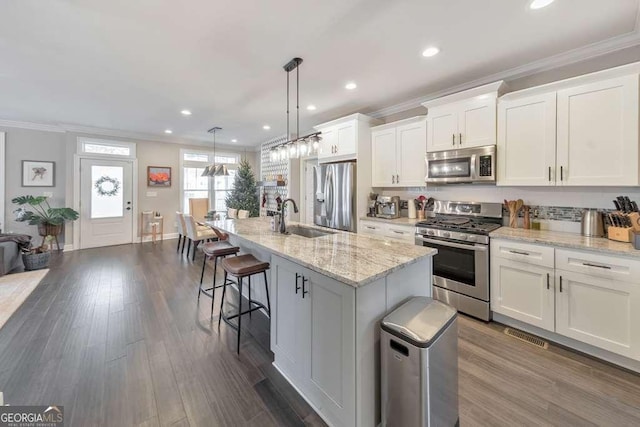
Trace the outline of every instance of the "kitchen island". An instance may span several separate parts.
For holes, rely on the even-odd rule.
[[[292,234],[284,235],[270,230],[268,218],[252,218],[239,220],[212,221],[208,224],[228,233],[233,244],[241,247],[241,252],[251,253],[260,259],[270,262],[271,342],[275,366],[328,424],[336,426],[375,426],[380,422],[379,322],[385,314],[412,296],[431,296],[432,257],[436,250],[392,240],[308,226],[304,228],[328,231],[332,233],[314,238]],[[264,301],[265,296],[258,293],[264,288],[256,277],[252,297]]]

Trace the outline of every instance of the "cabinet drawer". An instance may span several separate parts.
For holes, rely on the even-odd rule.
[[[386,235],[392,238],[398,239],[409,242],[415,242],[415,227],[411,226],[403,226],[387,224],[387,230]]]
[[[380,236],[385,235],[386,228],[384,223],[373,221],[360,221],[358,232],[364,234],[369,234],[376,235]]]
[[[569,271],[627,282],[637,283],[640,272],[640,261],[626,258],[597,254],[598,253],[558,249],[556,252],[556,268],[559,270]]]
[[[522,262],[552,268],[554,267],[554,248],[546,246],[517,242],[508,240],[491,239],[491,256],[515,260]]]

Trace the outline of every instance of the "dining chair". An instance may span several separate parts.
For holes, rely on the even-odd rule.
[[[176,221],[178,232],[178,243],[176,252],[179,252],[181,243],[182,241],[182,250],[184,253],[184,243],[187,237],[186,236],[186,227],[183,216],[182,212],[176,211]]]
[[[189,214],[193,216],[194,218],[199,219],[203,219],[208,214],[209,208],[209,198],[189,198]]]
[[[195,260],[196,251],[198,246],[200,242],[210,240],[217,239],[216,233],[210,228],[205,226],[199,226],[192,215],[183,215],[184,221],[186,225],[187,237],[189,240],[187,251],[187,259],[189,256],[189,252],[193,242],[192,260]]]

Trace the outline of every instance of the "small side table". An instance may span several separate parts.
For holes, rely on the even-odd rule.
[[[159,233],[161,241],[163,241],[163,216],[155,216],[147,212],[141,212],[142,219],[142,223],[141,238],[142,240],[145,236],[152,235],[152,243],[155,244],[157,240],[157,236]]]

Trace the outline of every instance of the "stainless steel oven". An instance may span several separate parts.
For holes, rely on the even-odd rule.
[[[490,280],[489,233],[500,227],[502,219],[502,208],[500,204],[490,203],[458,202],[435,202],[431,218],[417,224],[415,239],[415,244],[437,249],[438,253],[433,257],[433,270],[432,287],[433,297],[454,306],[460,311],[486,321],[490,320]]]
[[[425,178],[426,183],[444,184],[451,183],[496,183],[496,177],[495,171],[496,161],[496,145],[482,147],[461,149],[429,153],[426,154],[427,175]]]

